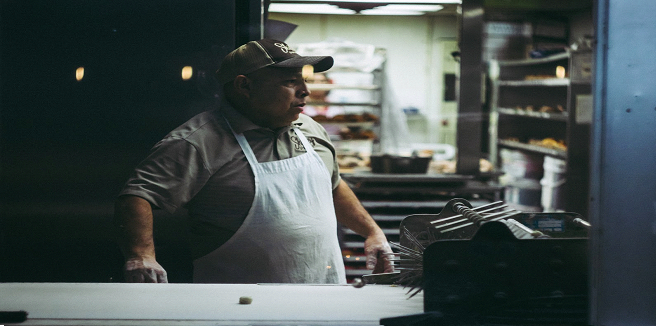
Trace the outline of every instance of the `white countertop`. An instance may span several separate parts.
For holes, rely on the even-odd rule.
[[[0,283],[0,311],[28,311],[28,320],[20,325],[306,325],[378,325],[381,318],[423,313],[423,297],[421,293],[408,300],[407,289],[401,287],[386,285],[367,285],[361,288],[345,285],[235,284],[141,284],[106,283]],[[253,300],[250,305],[238,304],[241,296],[250,296]]]

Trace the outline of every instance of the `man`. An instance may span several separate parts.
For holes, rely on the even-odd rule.
[[[172,212],[181,207],[188,208],[192,238],[191,244],[194,261],[194,283],[345,283],[345,273],[336,233],[338,221],[364,237],[368,269],[380,265],[378,272],[391,272],[393,268],[385,253],[391,253],[386,237],[349,188],[340,178],[333,147],[324,129],[302,112],[309,92],[302,75],[302,66],[313,65],[316,72],[328,70],[334,65],[332,57],[301,57],[281,41],[265,39],[247,43],[226,56],[217,72],[225,97],[220,109],[199,114],[173,131],[155,146],[148,157],[136,169],[116,201],[115,220],[119,230],[119,242],[126,259],[124,270],[127,282],[167,282],[166,272],[155,259],[152,206]]]

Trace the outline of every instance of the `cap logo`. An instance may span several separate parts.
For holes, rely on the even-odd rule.
[[[284,43],[274,43],[275,46],[281,49],[281,51],[285,53],[289,53],[294,54],[295,52],[295,51],[291,49]]]

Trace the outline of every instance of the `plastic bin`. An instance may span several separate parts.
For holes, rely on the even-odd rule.
[[[566,182],[566,161],[549,156],[545,156],[543,165],[544,175],[540,182],[542,187],[541,204],[545,212],[555,212],[564,210],[565,206],[564,186]]]
[[[523,179],[532,179],[539,180],[543,175],[543,160],[542,155],[536,155],[516,150],[504,149],[500,149],[500,155],[502,166],[502,170],[509,178],[518,180]]]
[[[506,185],[504,193],[504,201],[511,207],[526,212],[541,212],[541,197],[542,187],[539,180],[533,179],[523,178],[521,179],[514,179]]]

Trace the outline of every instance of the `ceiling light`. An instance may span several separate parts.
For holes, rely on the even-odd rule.
[[[329,0],[331,1],[323,0],[280,0],[278,1],[287,3],[298,2],[306,2],[304,3],[312,2],[318,2],[322,3],[329,2],[340,2],[363,3],[374,3],[397,4],[405,4],[403,3],[412,4],[461,4],[463,0],[404,0],[390,1],[368,0]],[[276,0],[272,0],[272,2],[277,2]]]
[[[372,9],[364,10],[360,13],[367,15],[420,15],[429,12],[435,12],[444,8],[440,5],[412,5],[394,4],[390,4],[385,6],[377,7]]]
[[[413,11],[432,12],[441,10],[444,7],[440,5],[417,5],[413,4],[409,5],[401,4],[387,4],[389,5],[375,8],[382,10],[402,10]]]
[[[386,15],[403,16],[418,15],[422,15],[425,13],[420,11],[397,10],[381,10],[377,8],[375,9],[369,9],[363,10],[359,13],[365,15]]]
[[[352,14],[356,12],[352,10],[340,8],[334,5],[326,4],[301,4],[279,3],[271,3],[268,12],[289,13],[318,14]]]
[[[269,12],[288,13],[317,14],[343,14],[347,15],[357,13],[353,10],[344,8],[340,8],[336,5],[328,4],[322,4],[300,3],[296,4],[288,3],[270,3]],[[363,10],[360,13],[364,15],[421,15],[430,12],[442,10],[444,6],[432,4],[415,4],[390,4],[369,9]]]

